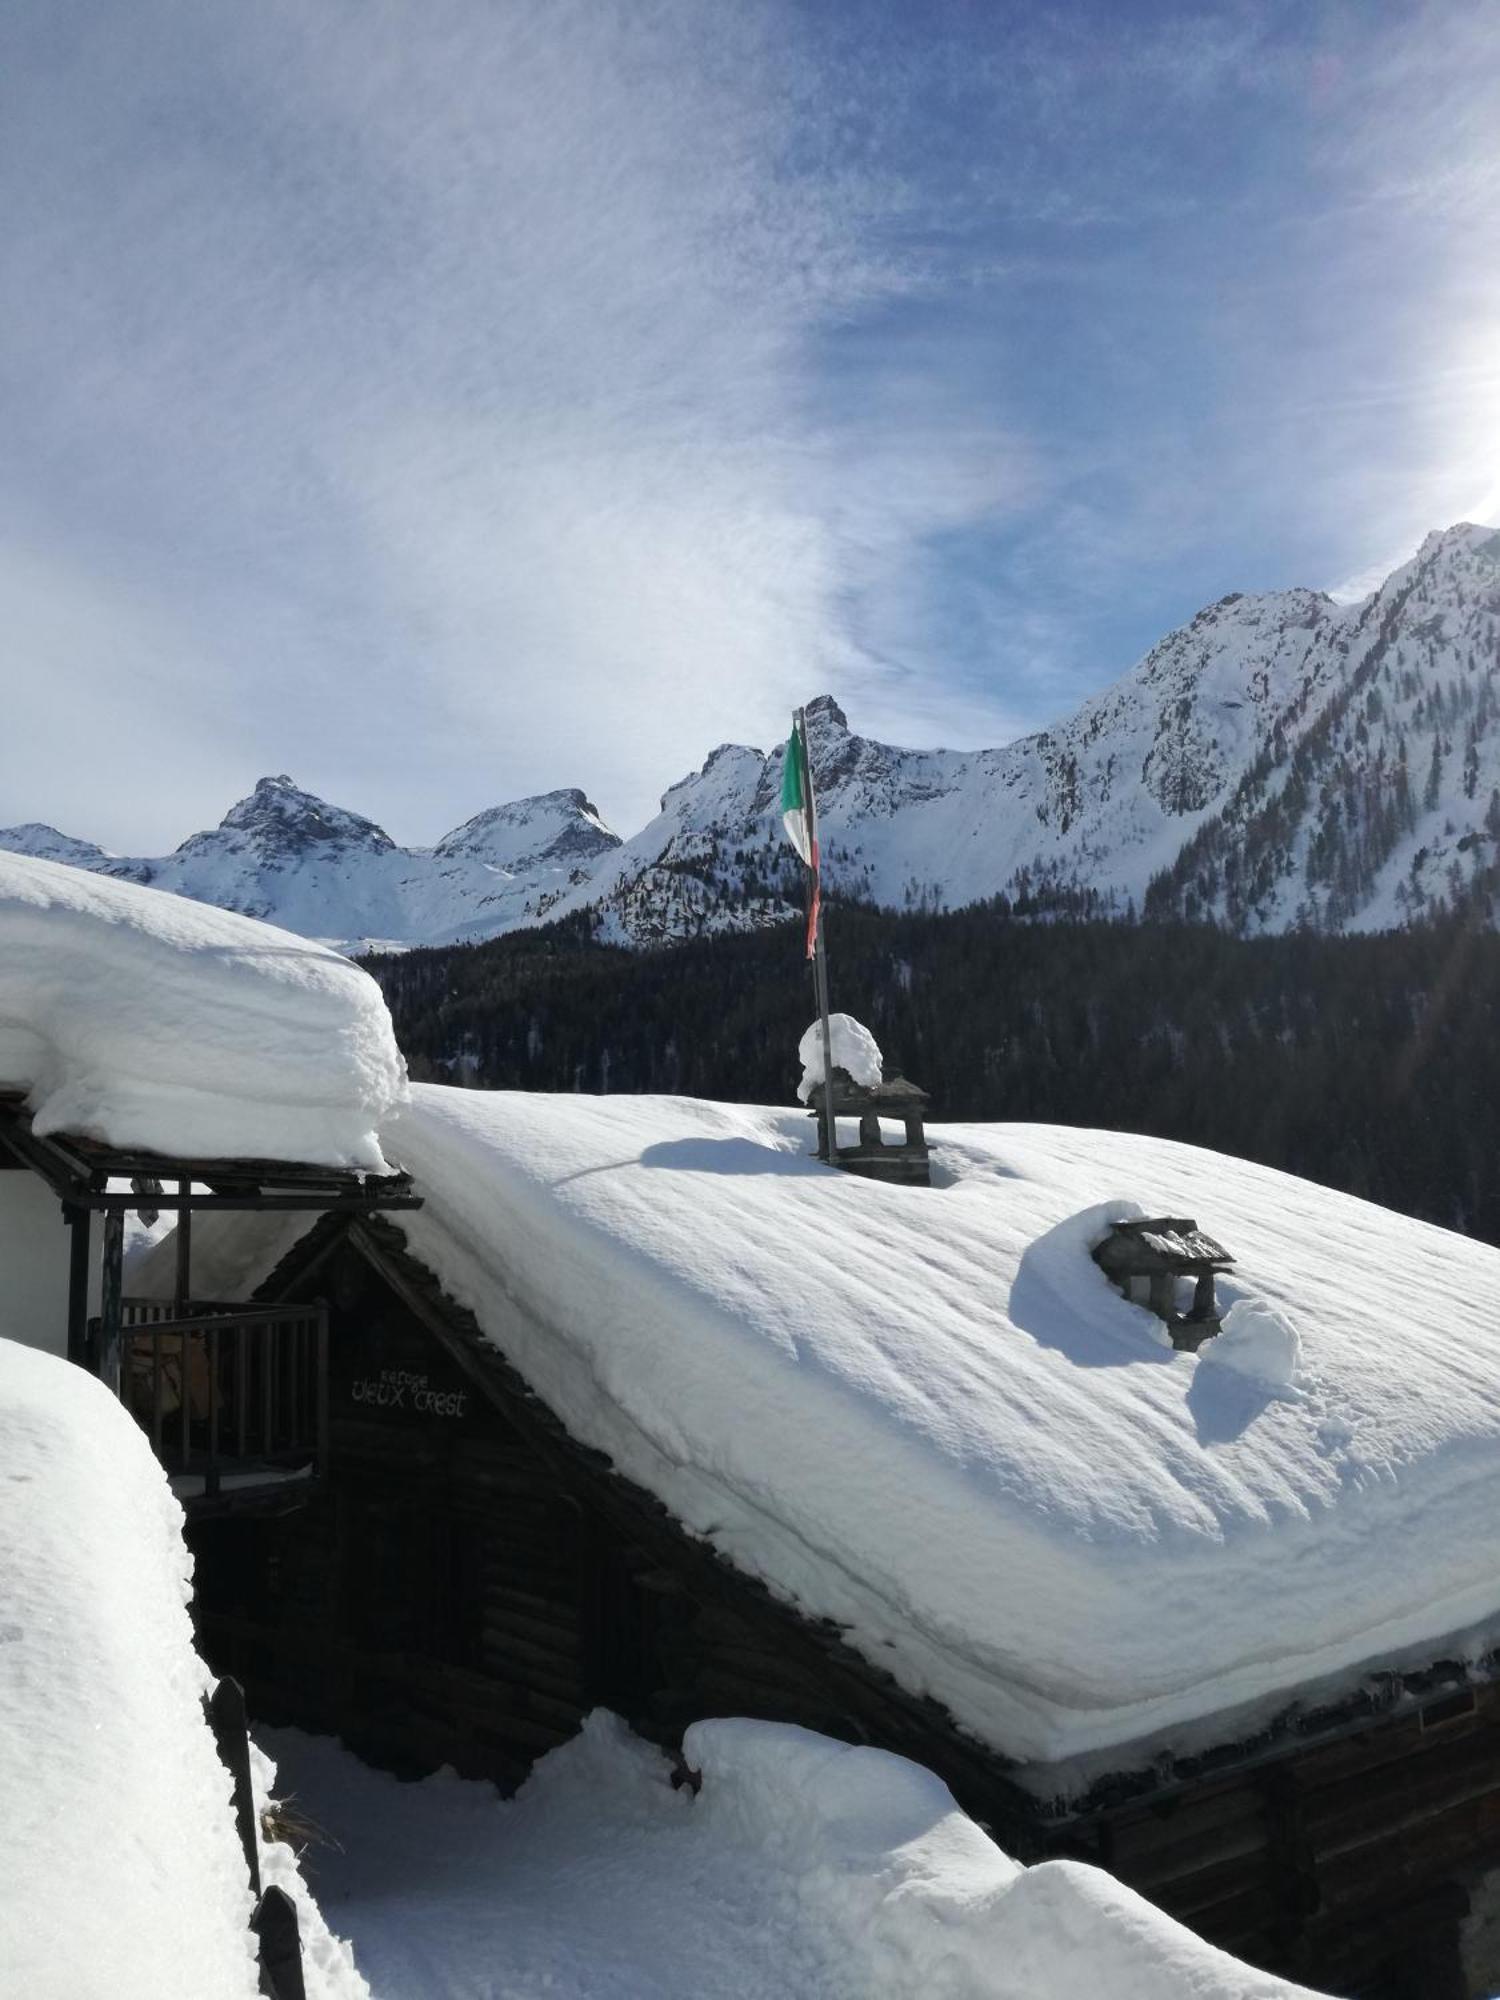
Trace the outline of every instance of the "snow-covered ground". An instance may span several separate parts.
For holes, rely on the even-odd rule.
[[[748,1721],[701,1722],[688,1733],[685,1760],[703,1776],[701,1792],[673,1788],[668,1761],[601,1711],[575,1739],[543,1760],[514,1801],[446,1774],[409,1786],[367,1768],[331,1741],[280,1730],[262,1735],[298,1808],[339,1845],[311,1848],[303,1864],[331,1921],[348,1932],[376,2000],[796,2000],[1289,2000],[1303,1991],[1221,1955],[1099,1870],[1062,1861],[1023,1871],[957,1810],[942,1783],[915,1763],[787,1727]]]
[[[384,1001],[374,981],[339,955],[304,938],[179,897],[52,863],[0,852],[0,1083],[28,1091],[38,1134],[66,1131],[181,1156],[259,1157],[385,1171],[375,1128],[404,1092],[404,1071]]]
[[[382,1135],[427,1199],[403,1224],[412,1245],[572,1429],[787,1600],[848,1625],[853,1643],[1016,1758],[1050,1791],[1173,1746],[1224,1738],[1310,1684],[1500,1638],[1500,1352],[1500,1252],[1263,1167],[1162,1140],[1065,1128],[972,1125],[933,1131],[938,1187],[915,1191],[832,1173],[809,1158],[805,1115],[681,1099],[552,1097],[420,1087]],[[1112,1219],[1139,1212],[1192,1215],[1240,1260],[1220,1295],[1233,1309],[1224,1335],[1196,1356],[1171,1350],[1159,1321],[1111,1288],[1087,1254]]]
[[[11,1340],[0,1339],[0,1977],[0,1993],[23,2000],[257,2000],[249,1883],[232,1816],[230,1782],[200,1708],[212,1680],[195,1652],[187,1609],[190,1566],[177,1505],[142,1433],[114,1398],[82,1370]],[[309,2000],[363,2000],[347,1959],[318,1921],[286,1848],[270,1856],[269,1873],[302,1903],[313,1972]]]

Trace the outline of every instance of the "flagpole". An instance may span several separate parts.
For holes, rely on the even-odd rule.
[[[816,999],[821,1024],[824,1082],[822,1114],[827,1162],[832,1167],[837,1165],[837,1132],[833,1101],[834,1088],[828,980],[820,881],[815,885],[809,876],[809,894],[817,893],[819,898],[814,943],[814,975]],[[816,806],[804,707],[799,707],[796,714],[797,727],[800,734],[807,781],[808,836],[813,855],[813,871],[820,877],[821,857],[818,843]]]

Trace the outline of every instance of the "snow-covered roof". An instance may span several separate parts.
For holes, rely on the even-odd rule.
[[[858,1648],[1012,1756],[1053,1767],[1071,1758],[1122,1764],[1160,1746],[1214,1740],[1308,1684],[1435,1651],[1435,1642],[1471,1627],[1470,1644],[1500,1633],[1500,1251],[1265,1168],[1149,1137],[1036,1126],[938,1128],[931,1190],[903,1189],[832,1173],[809,1158],[805,1115],[681,1099],[554,1097],[421,1087],[385,1132],[428,1203],[402,1222],[411,1244],[572,1430],[786,1600],[847,1625]],[[1230,1246],[1238,1264],[1219,1284],[1227,1331],[1195,1356],[1167,1346],[1160,1323],[1113,1289],[1088,1254],[1114,1219],[1140,1214],[1190,1216]]]
[[[381,992],[368,975],[331,950],[267,925],[178,897],[53,863],[0,852],[0,1084],[27,1091],[37,1133],[68,1132],[181,1157],[254,1157],[385,1172],[375,1128],[404,1092],[404,1069]]]
[[[0,1758],[5,1804],[0,1816],[0,1962],[6,1991],[51,2000],[149,2000],[191,1995],[197,2000],[256,2000],[249,1878],[235,1831],[229,1782],[199,1705],[212,1681],[194,1652],[188,1610],[190,1561],[180,1533],[181,1516],[144,1435],[99,1382],[59,1359],[0,1338],[0,1452],[5,1498],[0,1514]]]

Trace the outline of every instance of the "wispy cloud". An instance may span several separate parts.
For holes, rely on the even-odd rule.
[[[1220,8],[891,8],[874,0],[645,0],[626,9],[586,0],[260,0],[18,0],[0,70],[0,288],[0,522],[12,531],[0,579],[10,678],[36,754],[0,750],[0,819],[41,815],[123,846],[165,845],[215,814],[263,768],[284,769],[421,840],[503,795],[581,782],[625,825],[717,740],[777,737],[789,702],[831,685],[861,722],[913,740],[994,740],[1066,708],[1212,595],[1353,572],[1463,513],[1484,515],[1500,459],[1493,235],[1500,67],[1472,10]],[[168,782],[123,785],[121,741],[133,730]]]
[[[1015,484],[960,409],[894,427],[830,420],[814,396],[814,342],[913,283],[908,261],[881,240],[902,193],[878,174],[837,167],[838,92],[809,94],[796,25],[766,9],[425,0],[423,5],[133,8],[130,23],[88,7],[36,29],[37,43],[69,41],[66,73],[35,62],[8,164],[42,194],[10,249],[13,382],[37,412],[16,478],[38,479],[62,432],[79,464],[50,494],[57,547],[127,546],[148,584],[184,586],[197,614],[175,665],[186,683],[210,681],[247,764],[292,762],[425,834],[510,789],[584,781],[624,820],[712,741],[753,728],[774,735],[790,700],[870,668],[846,610],[873,570],[890,581],[930,531],[1004,504]],[[186,777],[172,797],[113,809],[119,836],[169,838],[209,807],[205,784]],[[36,771],[20,804],[67,810],[67,782]],[[78,704],[79,762],[92,768],[94,717]]]

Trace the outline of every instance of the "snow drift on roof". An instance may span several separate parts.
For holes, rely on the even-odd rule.
[[[330,950],[261,923],[180,898],[51,863],[0,852],[0,1083],[27,1090],[39,1134],[64,1131],[183,1157],[257,1157],[384,1172],[376,1126],[404,1092],[404,1071],[382,995],[368,975]]]
[[[1012,1756],[1053,1765],[1098,1752],[1118,1766],[1162,1746],[1238,1733],[1248,1704],[1281,1705],[1294,1687],[1434,1647],[1465,1627],[1500,1633],[1500,1252],[1271,1170],[1164,1140],[1063,1128],[953,1126],[934,1134],[935,1188],[914,1191],[834,1173],[809,1159],[806,1116],[681,1099],[554,1097],[420,1087],[388,1132],[428,1204],[402,1221],[412,1245],[568,1424],[738,1564],[808,1611],[844,1622],[858,1648]],[[1238,1258],[1220,1303],[1254,1302],[1286,1327],[1281,1384],[1168,1346],[1160,1323],[1116,1293],[1087,1254],[1111,1220],[1142,1213],[1192,1216]]]
[[[5,1804],[0,1817],[0,1957],[6,1992],[42,2000],[255,2000],[258,1988],[249,1923],[252,1897],[233,1822],[229,1781],[199,1706],[210,1679],[194,1651],[187,1608],[190,1562],[180,1534],[180,1513],[143,1434],[101,1384],[63,1361],[0,1338],[0,1455],[6,1498],[0,1517],[0,1762]]]

